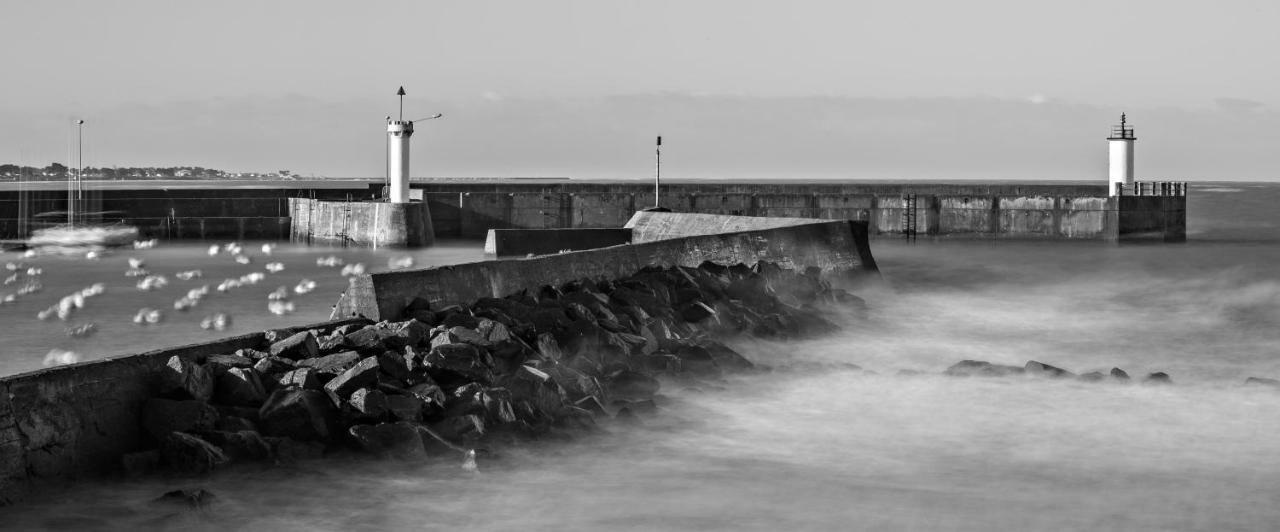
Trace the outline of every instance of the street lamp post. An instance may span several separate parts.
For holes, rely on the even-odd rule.
[[[76,179],[76,204],[78,205],[83,202],[83,148],[82,137],[84,120],[80,118],[77,122],[78,130],[78,167]]]

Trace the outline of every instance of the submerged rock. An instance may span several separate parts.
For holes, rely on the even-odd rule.
[[[353,425],[348,432],[361,448],[367,452],[378,455],[399,459],[421,459],[427,457],[423,441],[415,425],[405,422],[396,422],[373,425]]]
[[[1073,377],[1075,374],[1067,370],[1046,364],[1034,360],[1028,361],[1024,367],[1024,371],[1030,375],[1057,378]]]
[[[218,447],[196,436],[182,432],[172,432],[163,439],[160,446],[160,454],[164,463],[172,470],[192,474],[200,474],[207,473],[227,463],[229,459]]]
[[[944,375],[955,376],[999,376],[1020,375],[1024,373],[1024,368],[1015,366],[993,364],[985,361],[968,360],[964,360],[950,367],[944,371]]]
[[[1163,372],[1155,372],[1150,374],[1144,379],[1143,383],[1164,384],[1171,384],[1172,381],[1169,375]]]
[[[1130,378],[1128,374],[1123,370],[1119,368],[1112,368],[1109,373],[1112,378],[1120,380],[1129,380]]]
[[[1252,377],[1248,377],[1244,382],[1245,385],[1250,386],[1263,386],[1267,387],[1280,388],[1280,380],[1270,378]]]
[[[193,509],[203,509],[213,504],[217,501],[217,497],[211,492],[202,488],[192,488],[190,489],[184,489],[174,490],[167,492],[153,500],[152,502],[157,504],[181,506]]]

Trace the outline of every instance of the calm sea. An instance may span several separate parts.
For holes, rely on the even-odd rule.
[[[1190,193],[1187,244],[1118,246],[1083,242],[872,242],[889,287],[864,293],[873,310],[867,321],[850,321],[843,335],[810,342],[739,344],[745,354],[775,371],[732,377],[718,390],[666,389],[661,413],[639,425],[572,443],[556,443],[512,451],[469,474],[451,459],[414,467],[374,461],[328,462],[296,468],[233,470],[209,479],[83,484],[0,512],[3,524],[27,529],[98,528],[140,529],[385,530],[411,529],[526,530],[1267,530],[1280,521],[1280,390],[1242,386],[1249,376],[1280,377],[1280,215],[1280,184],[1196,184]],[[383,269],[397,254],[281,247],[273,254],[287,269],[233,295],[213,293],[187,315],[171,311],[171,303],[193,284],[214,284],[250,269],[221,256],[210,259],[200,247],[162,247],[90,262],[60,259],[27,260],[44,269],[45,290],[0,309],[7,327],[0,334],[4,373],[39,367],[49,348],[76,350],[86,358],[214,337],[197,326],[200,316],[218,310],[234,315],[236,332],[323,319],[344,281],[335,269],[315,266],[315,258],[333,255]],[[1017,365],[1036,360],[1081,372],[1121,367],[1136,377],[1160,370],[1172,376],[1175,386],[1122,385],[1027,379],[974,379],[897,375],[903,369],[935,373],[964,358]],[[66,293],[98,280],[109,287],[73,318],[96,321],[101,330],[88,340],[69,340],[56,318],[42,323],[34,315]],[[199,485],[216,492],[220,501],[212,511],[172,517],[145,502],[167,489]],[[142,257],[155,272],[205,269],[201,282],[175,282],[155,292],[139,292],[123,274],[128,256]],[[307,277],[321,286],[297,301],[297,313],[279,318],[265,312],[267,292]],[[480,258],[478,242],[413,253],[419,265]],[[169,303],[161,325],[139,326],[130,321],[137,308]]]

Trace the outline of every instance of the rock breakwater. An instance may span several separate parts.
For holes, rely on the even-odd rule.
[[[822,280],[819,270],[791,271],[770,263],[723,265],[707,262],[698,267],[648,268],[622,279],[586,279],[438,309],[419,298],[405,308],[406,321],[348,324],[326,333],[318,329],[267,331],[267,350],[244,349],[191,361],[174,356],[156,377],[156,395],[145,402],[141,419],[148,449],[123,456],[124,468],[135,475],[159,469],[199,475],[235,462],[299,460],[350,451],[400,459],[451,457],[474,467],[475,450],[588,431],[613,419],[628,421],[655,411],[664,381],[694,386],[727,373],[752,370],[756,365],[721,341],[749,337],[785,340],[827,334],[840,328],[825,317],[824,306],[862,306],[861,299]]]

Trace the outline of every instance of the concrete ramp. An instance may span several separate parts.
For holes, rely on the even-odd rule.
[[[638,243],[694,236],[762,230],[826,222],[831,220],[807,218],[737,216],[714,214],[639,211],[634,214],[624,227],[630,229],[632,234],[632,243]]]

